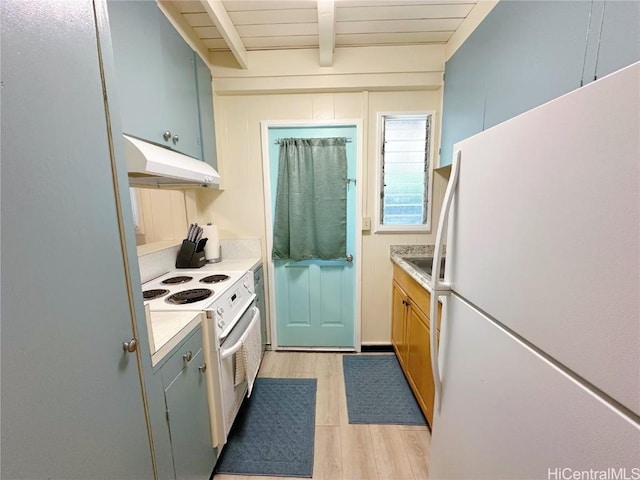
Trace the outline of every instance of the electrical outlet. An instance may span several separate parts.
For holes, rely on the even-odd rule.
[[[362,231],[370,231],[371,229],[371,218],[369,217],[363,217],[362,220]]]

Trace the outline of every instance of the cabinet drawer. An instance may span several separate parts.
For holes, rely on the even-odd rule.
[[[406,293],[411,299],[417,308],[429,319],[430,299],[431,296],[429,292],[415,280],[404,270],[399,266],[394,264],[394,279],[398,284]],[[439,331],[440,329],[442,313],[442,304],[438,303],[437,308],[438,321],[437,330]]]
[[[184,367],[188,366],[192,368],[196,368],[200,365],[195,365],[198,361],[202,361],[200,356],[196,361],[196,356],[203,346],[202,339],[202,327],[198,326],[189,337],[186,338],[174,351],[161,368],[162,379],[164,388],[167,388]],[[191,352],[191,361],[185,361],[184,356]]]

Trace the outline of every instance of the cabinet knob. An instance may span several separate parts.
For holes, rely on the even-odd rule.
[[[184,363],[188,363],[192,358],[192,351],[188,351],[183,355],[183,359]]]
[[[172,139],[174,145],[176,145],[179,141],[179,137],[178,135],[174,135]]]
[[[122,346],[124,351],[130,353],[134,353],[137,349],[137,339],[133,338],[131,340],[127,342],[123,342]]]
[[[206,371],[206,364],[203,364],[198,367],[198,368],[201,373],[207,372]]]
[[[171,132],[167,130],[167,131],[164,132],[163,137],[165,141],[169,141],[170,140],[172,136]]]

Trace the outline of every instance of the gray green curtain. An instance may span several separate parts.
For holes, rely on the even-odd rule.
[[[347,177],[346,138],[288,138],[279,140],[280,145],[278,179],[274,220],[274,234],[272,255],[274,259],[308,260],[313,259],[331,260],[346,258],[346,213]]]

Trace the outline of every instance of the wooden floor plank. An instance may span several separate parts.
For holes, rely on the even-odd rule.
[[[410,465],[415,479],[418,480],[426,480],[428,477],[428,459],[431,436],[429,432],[425,430],[406,430],[400,430],[403,445],[407,454]]]
[[[341,425],[340,429],[341,431],[343,479],[351,480],[378,480],[377,469],[369,425]]]
[[[277,362],[276,352],[272,351],[265,351],[260,367],[258,374],[258,377],[273,377],[273,370]]]
[[[339,426],[341,423],[341,416],[342,402],[340,386],[340,379],[336,374],[324,373],[318,377],[317,406],[316,404],[316,425],[331,426]]]
[[[336,426],[316,426],[313,478],[315,480],[339,480],[343,478],[342,465],[340,427]]]
[[[414,476],[403,443],[402,436],[402,432],[397,425],[370,425],[370,430],[379,480],[413,480]]]

